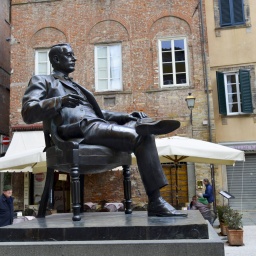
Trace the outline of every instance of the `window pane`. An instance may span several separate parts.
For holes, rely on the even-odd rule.
[[[182,73],[186,72],[185,62],[179,62],[175,64],[176,68],[176,73],[181,73],[182,71]]]
[[[38,74],[41,75],[46,75],[47,73],[47,63],[39,63],[38,66]]]
[[[112,45],[114,46],[110,46],[110,79],[114,78],[118,78],[118,80],[121,76],[121,56],[120,58],[121,52],[121,46],[119,45]]]
[[[163,64],[163,71],[164,75],[166,73],[173,73],[172,64],[170,63],[167,63]]]
[[[227,75],[227,83],[229,84],[236,83],[236,77],[233,73],[232,75]]]
[[[232,97],[232,99],[233,103],[237,103],[238,101],[238,99],[237,94],[233,94]]]
[[[51,73],[52,69],[49,59],[48,55],[49,49],[43,49],[45,50],[40,49],[35,51],[35,75],[49,75]]]
[[[184,40],[183,39],[181,40],[174,40],[174,44],[175,50],[184,50]]]
[[[122,73],[121,66],[122,68],[121,44],[115,44],[117,45],[97,46],[96,45],[97,51],[97,66],[95,70],[96,70],[98,79],[96,82],[96,86],[97,90],[120,90],[121,88],[121,77]]]
[[[114,45],[109,47],[110,49],[110,57],[113,58],[120,58],[121,50],[121,49],[120,45]]]
[[[172,53],[170,52],[163,52],[162,55],[162,61],[165,62],[172,62]]]
[[[106,79],[102,80],[104,79],[99,79],[98,82],[98,86],[99,90],[107,90],[108,88],[108,80]]]
[[[111,79],[110,81],[111,85],[112,86],[110,86],[112,90],[119,90],[121,88],[120,83],[120,79]]]
[[[237,93],[237,88],[236,84],[232,84],[229,86],[227,86],[231,88],[231,92],[233,93]]]
[[[237,86],[236,75],[227,75],[227,88],[228,94],[232,94],[235,93],[236,95],[237,91]]]
[[[168,40],[160,41],[161,45],[161,59],[162,63],[161,72],[163,84],[164,85],[187,84],[188,82],[186,76],[187,78],[187,67],[186,58],[187,60],[186,51],[186,40],[184,39],[180,39],[174,40],[176,39],[172,40]]]
[[[164,75],[163,78],[163,84],[166,85],[173,84],[173,75]]]
[[[100,69],[104,69],[102,68],[107,69],[107,59],[98,59],[98,68]]]
[[[48,56],[47,52],[38,52],[38,62],[47,62],[48,60]]]
[[[179,84],[185,84],[186,82],[186,74],[177,74],[176,79],[176,83]]]
[[[118,78],[119,80],[120,76],[120,69],[118,68],[111,68],[110,71],[110,77],[111,79]]]
[[[228,105],[229,109],[229,112],[232,113],[238,112],[238,104],[236,103],[232,104],[234,103]]]
[[[104,78],[107,79],[108,75],[108,73],[106,69],[99,69],[98,74],[98,78],[100,79]]]
[[[171,45],[171,41],[161,41],[162,51],[171,51],[172,50]]]
[[[175,61],[184,61],[185,59],[185,52],[183,51],[175,51]]]
[[[100,58],[106,58],[107,56],[107,47],[97,47],[97,57]]]
[[[240,102],[239,104],[240,97],[238,87],[239,85],[238,78],[236,74],[228,74],[226,75],[227,81],[226,87],[227,93],[227,101],[229,113],[235,113],[240,112]]]

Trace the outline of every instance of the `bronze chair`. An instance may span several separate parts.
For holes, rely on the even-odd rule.
[[[77,221],[81,220],[80,211],[80,203],[81,199],[80,190],[80,174],[88,174],[102,172],[121,166],[123,167],[123,174],[124,178],[123,182],[124,188],[124,201],[125,213],[128,214],[132,213],[131,206],[131,187],[130,174],[131,154],[125,152],[121,152],[113,150],[104,146],[79,144],[75,142],[67,141],[62,140],[58,135],[56,126],[52,120],[51,125],[51,132],[44,128],[44,132],[46,147],[47,175],[44,189],[39,208],[38,215],[37,217],[41,218],[45,217],[50,191],[53,186],[54,170],[58,170],[70,174],[71,178],[71,188],[73,216],[73,221]],[[81,187],[83,188],[83,182]]]

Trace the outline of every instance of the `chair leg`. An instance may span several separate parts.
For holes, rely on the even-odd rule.
[[[79,174],[79,170],[78,166],[75,166],[71,168],[70,176],[71,174],[71,184],[72,202],[73,216],[72,220],[75,221],[79,221],[81,220],[80,211],[80,183]]]
[[[54,174],[54,169],[50,168],[47,168],[47,171],[45,184],[43,192],[40,203],[37,217],[40,218],[44,218],[46,214],[46,210],[49,198],[50,190],[51,190],[53,186]]]
[[[131,204],[132,203],[131,196],[131,189],[130,172],[130,166],[126,165],[124,165],[123,168],[123,174],[124,178],[123,182],[124,188],[124,195],[125,203],[124,201],[125,212],[126,214],[130,214],[132,213]]]
[[[80,173],[80,203],[81,207],[80,208],[80,212],[84,212],[84,174],[81,175]]]

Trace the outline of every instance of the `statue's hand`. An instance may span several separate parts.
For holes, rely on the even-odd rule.
[[[85,103],[85,101],[83,97],[79,95],[73,94],[68,94],[64,96],[61,99],[61,105],[63,108],[66,107],[70,108],[74,108],[79,105],[81,104],[84,105]]]
[[[106,120],[111,121],[113,121],[121,125],[122,125],[130,121],[136,121],[137,119],[137,118],[132,116],[131,114],[118,112],[112,112],[111,115],[111,117]]]
[[[146,115],[148,114],[146,114],[143,112],[135,111],[130,114],[130,115],[138,119],[141,119],[149,117]]]

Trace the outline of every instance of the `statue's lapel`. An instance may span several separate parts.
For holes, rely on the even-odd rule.
[[[93,106],[94,110],[96,113],[100,118],[104,119],[104,117],[100,108],[95,98],[91,92],[85,88],[78,84],[74,82],[73,82],[87,98],[87,99],[92,106]],[[67,81],[64,77],[53,74],[53,77],[56,79],[60,80],[61,83],[66,86],[72,89],[72,90],[76,90],[72,84],[72,82],[68,80]]]
[[[93,106],[94,110],[99,117],[103,119],[104,119],[103,113],[102,112],[94,96],[90,91],[78,84],[74,82],[85,95],[92,106]]]

